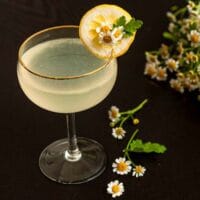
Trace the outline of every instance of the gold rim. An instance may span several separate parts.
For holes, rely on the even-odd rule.
[[[112,59],[113,51],[111,51],[111,54],[107,62],[104,64],[98,67],[98,68],[87,73],[82,74],[77,76],[48,76],[41,74],[40,74],[29,69],[30,68],[26,65],[25,64],[22,59],[22,54],[23,56],[22,50],[27,43],[36,36],[37,36],[48,31],[57,29],[68,28],[74,28],[78,29],[80,27],[76,25],[60,25],[62,26],[57,26],[48,28],[37,32],[32,35],[25,40],[21,45],[18,52],[18,61],[23,68],[32,74],[38,76],[42,78],[58,80],[75,79],[91,75],[96,73],[104,68],[109,64]]]

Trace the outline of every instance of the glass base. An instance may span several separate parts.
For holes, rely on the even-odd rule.
[[[67,139],[62,139],[54,142],[45,148],[41,154],[39,160],[39,166],[43,174],[50,179],[57,182],[65,184],[78,184],[90,181],[98,176],[105,170],[106,164],[106,155],[104,151],[103,146],[95,141],[90,139],[80,137],[78,140],[78,145],[81,155],[79,159],[75,161],[69,161],[66,157],[66,152],[68,144]]]

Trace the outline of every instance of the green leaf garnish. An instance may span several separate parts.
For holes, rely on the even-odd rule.
[[[165,146],[158,143],[147,142],[145,143],[140,139],[135,139],[137,140],[132,140],[132,142],[130,144],[128,151],[132,152],[143,153],[163,153],[168,149]]]
[[[121,26],[125,26],[126,22],[126,20],[125,16],[121,16],[121,17],[117,19],[116,23],[113,25],[116,27]]]
[[[137,29],[141,28],[141,27],[143,24],[144,23],[140,20],[136,20],[133,18],[123,27],[125,28],[125,32],[133,34]]]
[[[145,143],[140,139],[134,139],[137,134],[139,131],[140,130],[136,129],[129,140],[126,147],[123,151],[124,153],[124,157],[125,157],[132,162],[132,163],[135,167],[135,164],[131,158],[129,154],[130,153],[159,153],[159,154],[163,153],[168,149],[165,146],[158,143],[147,142]]]
[[[125,38],[132,36],[134,33],[135,32],[143,25],[143,22],[141,20],[137,20],[133,18],[128,22],[126,20],[125,16],[121,16],[121,17],[117,19],[115,25],[114,23],[113,28],[121,26],[123,26],[125,34],[124,35]]]

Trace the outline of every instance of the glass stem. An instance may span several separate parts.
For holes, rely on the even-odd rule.
[[[69,114],[66,114],[67,131],[68,139],[68,145],[67,149],[65,153],[65,156],[66,160],[73,162],[78,161],[81,157],[81,152],[79,150],[77,143],[76,131],[75,126],[75,114],[73,113]]]

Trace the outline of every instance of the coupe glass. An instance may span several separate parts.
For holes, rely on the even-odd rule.
[[[112,51],[107,59],[100,59],[90,53],[82,44],[79,38],[78,30],[78,26],[59,26],[43,30],[34,34],[24,41],[19,50],[18,64],[17,69],[17,74],[20,86],[27,97],[38,106],[49,111],[66,114],[67,128],[67,138],[61,139],[54,142],[45,148],[42,152],[39,159],[39,166],[43,174],[53,181],[65,184],[76,184],[89,181],[100,175],[104,171],[106,164],[106,155],[102,146],[94,140],[82,137],[76,137],[75,124],[75,112],[79,112],[85,110],[94,106],[103,100],[110,92],[116,80],[117,72],[117,60],[112,58]]]

